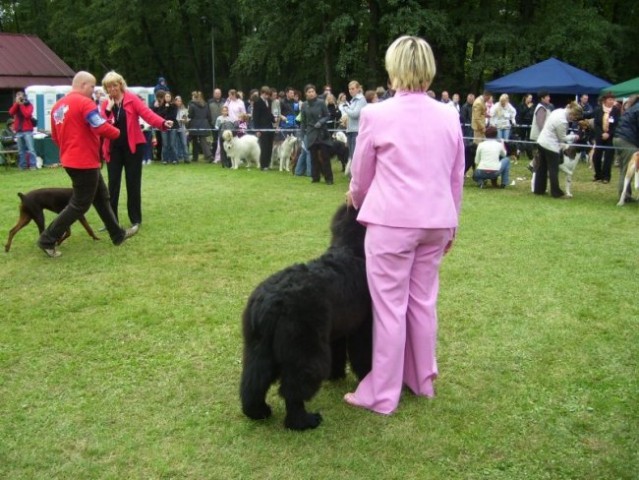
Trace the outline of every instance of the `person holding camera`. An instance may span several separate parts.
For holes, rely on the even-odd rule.
[[[25,95],[24,91],[18,91],[16,95],[14,104],[10,107],[9,113],[14,119],[13,127],[19,152],[19,168],[22,170],[30,169],[35,170],[37,166],[33,135],[33,130],[35,126],[35,122],[33,116],[33,106]]]

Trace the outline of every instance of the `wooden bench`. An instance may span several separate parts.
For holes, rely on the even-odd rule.
[[[16,165],[18,157],[19,151],[13,148],[5,148],[0,145],[0,157],[4,164],[6,170],[12,165]]]

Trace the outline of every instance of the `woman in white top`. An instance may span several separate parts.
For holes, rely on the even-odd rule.
[[[516,125],[516,110],[509,102],[509,96],[506,94],[502,94],[499,99],[499,102],[493,105],[490,112],[490,124],[497,128],[497,138],[502,139],[507,141],[509,139],[511,126]]]
[[[346,134],[349,148],[349,159],[352,159],[356,144],[356,139],[359,129],[359,121],[362,108],[366,106],[367,103],[362,92],[362,87],[357,81],[353,80],[348,85],[349,93],[351,96],[351,101],[340,106],[340,111],[347,116]]]
[[[545,195],[548,179],[550,183],[550,192],[553,198],[560,198],[564,196],[564,192],[559,187],[558,175],[561,151],[565,144],[574,141],[576,135],[567,134],[569,122],[575,122],[581,119],[583,115],[583,109],[578,103],[573,101],[563,109],[556,109],[548,116],[537,140],[539,148],[539,164],[534,174],[533,187],[533,193],[540,195]]]
[[[477,182],[478,186],[483,189],[484,180],[490,180],[496,182],[497,178],[501,176],[501,183],[500,188],[504,188],[509,185],[510,160],[507,154],[503,141],[496,139],[497,133],[497,129],[493,126],[488,126],[485,133],[486,139],[478,145],[475,157],[475,162],[476,168],[473,175],[473,179]]]

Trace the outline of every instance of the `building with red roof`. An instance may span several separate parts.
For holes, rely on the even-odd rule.
[[[75,72],[38,37],[34,35],[14,33],[0,33],[0,116],[4,121],[16,90],[23,90],[30,85],[70,85]]]

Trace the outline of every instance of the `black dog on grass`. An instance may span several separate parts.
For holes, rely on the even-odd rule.
[[[271,276],[258,285],[249,298],[243,316],[244,351],[240,393],[243,413],[253,419],[263,419],[272,415],[271,409],[265,400],[268,389],[279,377],[280,381],[280,393],[286,404],[285,426],[290,429],[301,430],[318,427],[322,419],[320,413],[307,413],[304,402],[310,400],[318,391],[323,380],[344,378],[347,357],[355,374],[361,379],[370,371],[372,352],[372,311],[365,270],[364,247],[365,228],[356,221],[357,211],[342,205],[335,214],[331,224],[332,239],[328,251],[310,263],[293,265]]]
[[[32,220],[36,223],[40,234],[45,230],[45,223],[44,210],[48,210],[59,214],[68,204],[72,196],[73,192],[72,188],[41,188],[29,192],[25,194],[17,193],[21,200],[19,211],[20,213],[18,221],[14,227],[10,230],[7,242],[5,245],[5,252],[9,252],[14,236]],[[99,240],[88,223],[83,214],[79,220],[89,235],[95,240]],[[56,243],[59,245],[72,234],[69,228]]]

